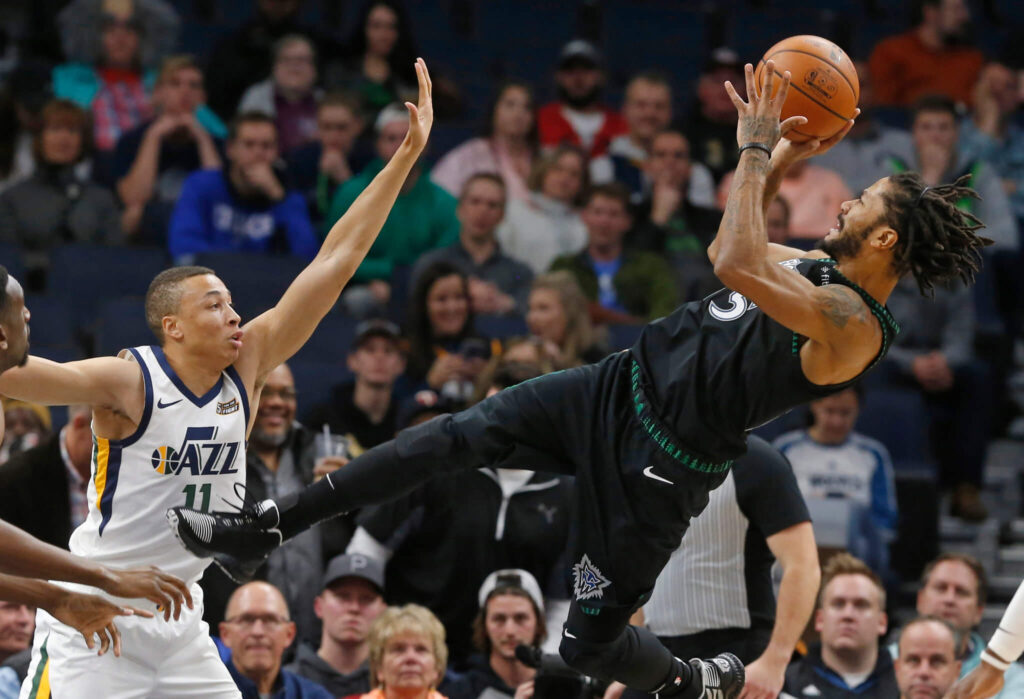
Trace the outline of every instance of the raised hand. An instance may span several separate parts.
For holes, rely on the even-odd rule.
[[[147,599],[161,607],[166,621],[172,617],[179,620],[183,601],[192,610],[193,601],[187,585],[178,578],[163,572],[153,566],[144,568],[128,569],[108,569],[107,580],[101,588],[112,596],[129,599]]]
[[[827,139],[813,139],[802,142],[795,142],[783,137],[773,151],[772,160],[783,160],[789,163],[823,154],[827,152],[843,139],[854,125],[856,117],[860,115],[861,109],[856,109],[853,118],[847,121],[843,128],[838,133]]]
[[[405,105],[409,111],[410,125],[406,139],[406,143],[418,153],[425,147],[433,123],[432,92],[432,83],[425,63],[422,58],[418,58],[415,65],[419,89],[418,104],[414,105],[410,102],[406,102]]]
[[[114,622],[116,617],[137,615],[149,618],[153,617],[152,613],[130,607],[121,607],[97,596],[66,592],[56,604],[49,611],[56,619],[80,632],[90,650],[95,649],[97,635],[101,645],[98,654],[102,655],[112,648],[115,656],[121,656],[121,635]]]
[[[737,141],[740,146],[750,143],[762,143],[770,149],[774,148],[784,134],[794,127],[806,123],[807,119],[802,116],[793,116],[780,123],[779,118],[788,93],[791,77],[789,70],[783,74],[780,85],[775,89],[776,78],[774,61],[768,61],[765,67],[762,86],[759,92],[755,87],[753,67],[750,63],[745,65],[745,77],[748,100],[744,101],[738,94],[730,81],[725,82],[725,88],[738,113],[737,134]]]
[[[1004,681],[1004,674],[985,662],[981,662],[977,667],[955,684],[945,696],[945,699],[987,699],[999,693],[1003,687]]]

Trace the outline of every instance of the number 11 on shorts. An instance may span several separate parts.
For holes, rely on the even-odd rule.
[[[197,509],[203,512],[209,512],[212,485],[208,483],[199,487],[199,491],[201,495],[202,499],[201,505],[197,507],[195,503],[196,495],[196,484],[190,484],[184,487],[183,491],[186,496],[185,508]]]

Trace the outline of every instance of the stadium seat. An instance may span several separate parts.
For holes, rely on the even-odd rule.
[[[355,334],[355,328],[358,322],[353,318],[333,313],[326,316],[320,323],[310,338],[295,356],[295,360],[307,362],[311,361],[343,365],[352,345]]]
[[[25,284],[25,268],[22,259],[22,253],[18,246],[12,243],[1,242],[0,245],[0,265],[4,266],[10,275],[15,277],[21,284]]]
[[[873,388],[867,390],[861,406],[856,430],[881,442],[889,451],[896,469],[905,470],[927,468],[930,461],[930,454],[926,408],[920,393],[912,389],[895,387]]]
[[[352,375],[343,361],[339,362],[304,361],[298,359],[287,362],[295,380],[298,407],[297,418],[301,422],[305,422],[313,409],[330,400],[333,389],[338,385],[352,379]],[[307,425],[313,429],[318,429],[321,425]]]
[[[124,247],[111,247],[74,244],[55,249],[52,254],[48,285],[50,294],[68,302],[78,329],[87,330],[95,319],[103,302],[111,299],[129,295],[143,296],[153,278],[169,265],[166,252],[159,249]]]
[[[525,320],[521,317],[512,316],[479,315],[474,318],[474,324],[477,331],[485,337],[499,339],[505,339],[511,337],[528,335],[529,333]]]
[[[101,306],[97,319],[96,332],[94,338],[94,354],[98,356],[114,356],[122,349],[136,346],[153,344],[156,340],[146,322],[145,316],[144,301],[142,297],[133,296],[109,300]]]
[[[297,257],[268,255],[258,253],[214,252],[197,254],[194,264],[211,268],[226,285],[232,298],[233,305],[242,317],[243,324],[276,304],[290,284],[307,265],[308,261]]]
[[[49,295],[25,294],[25,304],[31,314],[30,325],[30,340],[34,354],[36,347],[42,345],[54,347],[75,347],[76,343],[74,323],[70,309],[65,299]]]

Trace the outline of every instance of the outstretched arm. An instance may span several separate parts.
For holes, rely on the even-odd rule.
[[[947,696],[950,699],[987,699],[998,693],[1003,687],[1005,670],[1024,652],[1024,583],[1021,583],[1001,619],[998,627],[982,654],[980,663],[973,671],[956,683]]]
[[[191,608],[193,603],[187,586],[179,579],[161,572],[155,568],[120,570],[110,568],[71,554],[64,550],[38,540],[22,530],[0,519],[0,573],[12,576],[34,577],[72,582],[99,588],[114,596],[131,599],[147,599],[162,606],[165,618],[178,618],[183,601]],[[1,594],[0,598],[8,599]]]
[[[433,120],[430,79],[425,63],[420,58],[416,65],[419,87],[418,106],[407,102],[410,121],[409,131],[398,151],[331,229],[314,260],[295,280],[275,307],[256,318],[245,327],[246,337],[239,368],[259,383],[266,374],[295,353],[308,339],[320,321],[332,307],[377,237],[409,173],[425,146]]]

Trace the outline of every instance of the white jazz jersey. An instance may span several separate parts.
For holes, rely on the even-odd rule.
[[[226,503],[240,502],[234,488],[245,481],[245,440],[250,411],[247,395],[234,366],[224,371],[215,386],[203,396],[195,396],[173,371],[160,346],[130,348],[142,370],[145,384],[145,408],[137,431],[123,440],[109,440],[94,435],[87,519],[73,532],[70,541],[70,552],[116,568],[153,565],[190,583],[197,581],[211,560],[195,557],[179,543],[166,523],[165,513],[169,507],[184,505],[203,510],[226,509]]]

